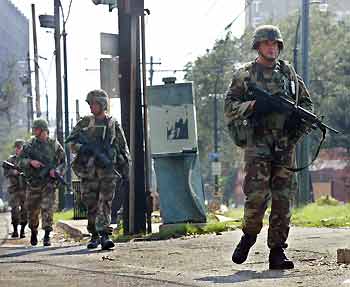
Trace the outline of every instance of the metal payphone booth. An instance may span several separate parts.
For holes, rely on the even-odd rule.
[[[163,224],[182,223],[186,222],[201,223],[206,222],[204,196],[198,151],[195,107],[194,103],[192,83],[183,83],[175,84],[176,78],[163,78],[165,84],[161,85],[148,87],[151,150],[157,179],[157,184],[160,197],[160,207]]]

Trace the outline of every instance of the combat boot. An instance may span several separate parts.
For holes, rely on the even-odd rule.
[[[113,242],[109,237],[108,233],[106,232],[100,232],[101,238],[101,246],[102,250],[107,250],[113,248],[115,246]]]
[[[257,237],[256,235],[244,234],[241,238],[241,239],[239,243],[235,249],[233,254],[232,257],[232,261],[237,264],[241,264],[246,261],[250,248],[255,244]]]
[[[98,234],[99,233],[93,233],[91,236],[91,238],[88,244],[87,243],[87,248],[89,249],[93,249],[97,248],[100,243],[100,238]]]
[[[285,269],[293,269],[294,267],[294,265],[292,261],[287,258],[282,247],[276,247],[278,248],[273,248],[270,250],[269,259],[269,269],[280,269],[278,270]]]
[[[27,225],[23,224],[21,226],[20,234],[20,238],[25,238],[25,226]]]
[[[17,224],[13,224],[13,233],[11,235],[12,238],[16,238],[20,235],[18,235]]]
[[[36,246],[38,242],[37,237],[38,231],[36,230],[32,230],[31,233],[31,237],[30,242],[32,246]]]
[[[45,229],[45,234],[43,240],[43,245],[46,246],[51,246],[50,237],[50,231],[46,230]]]

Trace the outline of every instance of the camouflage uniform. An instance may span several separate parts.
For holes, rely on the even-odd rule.
[[[294,190],[292,183],[294,174],[284,167],[293,167],[295,160],[295,146],[307,129],[300,123],[296,123],[292,115],[284,114],[274,111],[260,115],[256,114],[255,101],[248,99],[248,83],[254,84],[272,94],[282,92],[294,102],[298,93],[298,105],[312,112],[313,105],[308,92],[301,78],[297,76],[290,64],[278,59],[275,66],[271,67],[265,66],[255,61],[246,64],[235,72],[230,86],[225,98],[225,115],[228,126],[232,128],[234,139],[238,145],[244,148],[245,163],[245,178],[243,186],[243,191],[246,197],[244,209],[243,232],[252,235],[252,239],[260,232],[263,225],[263,218],[270,199],[272,202],[268,233],[268,245],[270,249],[287,247],[286,241],[288,236],[291,213],[290,208]],[[282,39],[272,35],[273,41],[277,39],[281,51],[283,47]],[[253,44],[254,50],[260,39],[255,37]],[[263,40],[268,39],[271,35],[263,36]],[[277,31],[268,27],[269,32]]]
[[[94,238],[99,233],[108,232],[111,219],[111,208],[112,202],[116,188],[121,184],[121,177],[128,178],[129,160],[129,153],[124,134],[122,129],[117,120],[108,115],[102,120],[97,120],[93,114],[82,118],[73,129],[67,140],[72,142],[71,147],[72,151],[77,154],[72,163],[72,167],[77,176],[81,178],[81,187],[82,199],[87,208],[88,214],[88,224],[87,228]],[[86,145],[91,144],[99,146],[104,146],[108,160],[112,161],[112,167],[104,167],[93,154],[82,152],[85,145],[81,144],[77,138],[80,134],[84,134],[88,140]],[[98,94],[102,90],[97,90]],[[90,102],[88,97],[87,102]]]
[[[58,173],[63,173],[65,166],[65,153],[62,147],[57,140],[48,138],[46,142],[42,142],[36,137],[32,137],[24,146],[23,151],[20,157],[20,165],[24,172],[28,180],[29,185],[28,204],[28,215],[29,227],[32,231],[37,231],[39,224],[39,215],[41,210],[42,224],[42,229],[48,232],[52,231],[55,194],[55,182],[49,175],[49,169],[58,169]],[[33,168],[30,164],[30,160],[38,160],[44,163],[45,167],[37,169]]]
[[[27,206],[26,197],[27,193],[26,192],[27,187],[23,176],[17,174],[15,169],[4,168],[4,174],[9,180],[8,192],[9,196],[9,204],[11,207],[11,215],[12,225],[16,226],[20,224],[25,226],[27,223],[27,209],[26,204]],[[11,155],[7,161],[17,166],[18,164],[18,157],[15,155]]]

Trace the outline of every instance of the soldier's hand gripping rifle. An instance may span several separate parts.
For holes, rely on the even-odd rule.
[[[80,132],[73,136],[68,137],[65,142],[66,143],[72,142],[76,143],[81,144],[80,148],[79,153],[84,154],[88,156],[92,156],[95,160],[97,165],[98,165],[104,168],[113,170],[114,173],[121,179],[122,177],[120,173],[115,169],[113,167],[113,163],[111,159],[108,155],[111,151],[106,146],[101,143],[99,144],[88,139],[87,135],[84,134],[86,133]]]
[[[46,166],[42,167],[40,172],[39,175],[42,178],[49,176],[53,179],[51,180],[57,180],[58,183],[66,186],[67,184],[64,178],[59,171],[59,168],[56,167],[52,165],[48,164],[46,164],[43,162],[45,165]],[[54,177],[51,177],[50,172],[52,169],[54,172]]]
[[[39,177],[43,179],[48,177],[54,181],[56,180],[59,184],[66,185],[68,185],[67,184],[64,178],[59,171],[59,167],[54,166],[50,161],[49,159],[44,156],[35,154],[32,154],[30,155],[31,159],[39,161],[44,164],[44,166],[40,168]],[[52,170],[54,170],[54,177],[51,177],[50,172]]]
[[[316,153],[313,159],[310,163],[303,167],[295,169],[289,168],[287,169],[294,171],[299,171],[307,167],[312,164],[317,157],[319,153],[322,144],[325,139],[326,134],[327,130],[337,134],[339,133],[339,131],[331,127],[323,122],[318,116],[302,107],[295,104],[295,102],[287,98],[287,96],[281,93],[277,94],[271,94],[253,84],[248,84],[248,96],[249,100],[256,100],[256,102],[271,107],[271,110],[290,115],[292,115],[294,119],[304,125],[313,129],[320,129],[322,132],[322,138]]]
[[[282,94],[271,94],[264,90],[252,84],[248,84],[248,90],[256,101],[260,101],[265,102],[275,110],[281,113],[293,114],[295,116],[303,123],[308,126],[314,129],[318,128],[322,131],[326,131],[327,129],[337,134],[339,133],[339,131],[323,123],[321,119],[311,112],[302,107],[295,105],[295,103]]]
[[[14,164],[10,162],[5,160],[4,162],[3,160],[2,167],[5,169],[11,169],[16,170],[18,171],[18,175],[21,176],[25,177],[23,171],[22,172],[21,168]]]

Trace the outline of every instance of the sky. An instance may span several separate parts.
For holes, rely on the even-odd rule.
[[[155,65],[154,70],[182,70],[185,64],[206,53],[206,49],[212,49],[216,39],[224,37],[225,33],[224,28],[238,15],[244,10],[244,0],[145,0],[145,8],[150,9],[150,15],[146,17],[146,55],[148,59],[153,56],[155,62],[161,62],[161,65]],[[100,87],[99,69],[100,49],[100,33],[118,33],[118,27],[117,8],[108,13],[108,6],[102,5],[94,5],[91,0],[72,0],[71,12],[66,25],[67,35],[69,110],[69,117],[75,119],[75,102],[77,98],[80,103],[80,115],[89,114],[89,108],[85,101],[85,96],[89,91]],[[40,27],[37,17],[38,54],[46,59],[39,59],[40,75],[41,105],[42,111],[46,111],[45,92],[45,81],[49,98],[49,110],[50,118],[55,116],[56,110],[55,59],[53,55],[54,49],[54,40],[53,31]],[[35,3],[36,15],[47,14],[53,15],[53,6],[54,0],[10,0],[30,21],[30,45],[31,55],[33,50],[31,12],[31,3]],[[183,81],[183,72],[164,72],[157,71],[154,75],[153,84],[162,84],[162,78],[168,76],[176,76],[179,82]],[[242,14],[231,28],[232,35],[239,36],[243,33],[244,25],[244,14]],[[112,114],[120,120],[120,111],[118,100],[112,103]],[[61,0],[66,18],[70,0]]]

